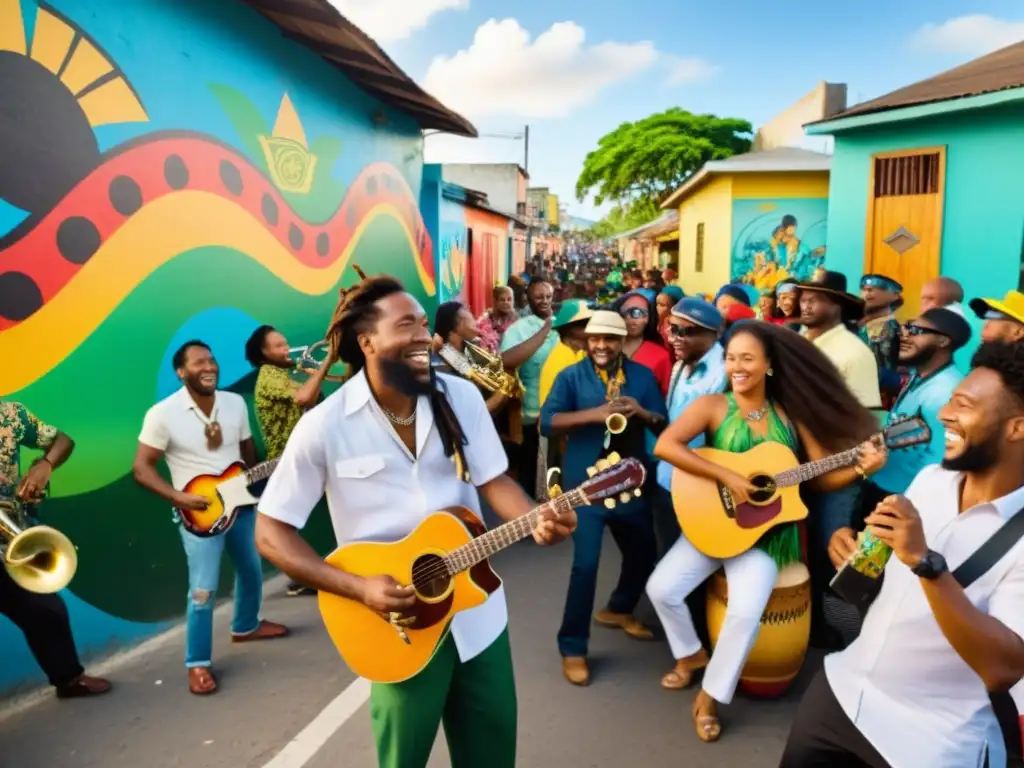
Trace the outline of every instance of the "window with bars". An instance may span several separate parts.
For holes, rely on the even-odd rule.
[[[701,222],[697,224],[696,231],[695,258],[695,263],[694,270],[698,273],[703,272],[704,260],[705,224]]]
[[[874,158],[874,198],[932,194],[938,193],[940,182],[940,153],[932,153],[890,157]]]

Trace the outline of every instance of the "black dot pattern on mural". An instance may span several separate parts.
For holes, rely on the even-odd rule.
[[[371,196],[376,196],[378,188],[378,184],[376,176],[370,176],[366,182],[366,187],[367,193]]]
[[[328,234],[325,232],[321,232],[316,239],[316,250],[318,255],[325,258],[329,252],[330,242]]]
[[[355,226],[355,211],[354,207],[350,205],[346,210],[345,218],[347,227],[350,229]]]
[[[164,161],[164,175],[168,185],[174,189],[179,190],[187,186],[189,179],[189,174],[188,169],[183,159],[177,155],[171,155]]]
[[[383,175],[382,178],[384,186],[387,190],[392,191],[394,190],[394,181],[391,177],[387,175]]]
[[[31,277],[21,272],[7,272],[0,275],[0,317],[10,321],[22,321],[29,317],[41,308],[43,304],[43,297],[40,289]]]
[[[58,227],[57,236],[57,247],[63,257],[71,263],[81,265],[88,261],[100,247],[101,239],[98,229],[89,219],[82,217],[71,217],[62,222]]]
[[[113,179],[110,185],[109,192],[110,201],[116,211],[125,216],[130,216],[142,207],[142,195],[140,187],[134,180],[127,176],[121,175]]]
[[[262,199],[261,207],[263,216],[267,223],[272,226],[276,226],[278,222],[279,211],[278,206],[272,195],[265,193]]]
[[[288,235],[289,242],[294,250],[299,250],[303,247],[304,237],[302,230],[294,223],[290,225]]]
[[[222,160],[219,167],[220,178],[226,189],[234,195],[242,194],[243,184],[241,174],[239,170],[234,164],[227,160]]]

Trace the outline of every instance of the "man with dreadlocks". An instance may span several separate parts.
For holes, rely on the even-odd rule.
[[[461,505],[480,515],[479,492],[499,517],[509,521],[531,511],[532,504],[520,487],[505,475],[507,459],[480,392],[472,383],[431,369],[431,338],[424,309],[395,279],[383,276],[365,279],[343,294],[326,335],[330,361],[339,359],[349,366],[349,381],[299,421],[259,505],[256,543],[266,558],[301,583],[360,602],[379,613],[401,612],[414,604],[413,590],[384,575],[364,579],[326,564],[298,533],[325,490],[338,546],[358,541],[392,542],[407,536],[430,512]],[[373,684],[371,714],[382,768],[422,768],[427,762],[442,720],[454,768],[512,768],[516,760],[516,696],[507,629],[507,607],[501,588],[482,605],[454,616],[449,634],[426,668],[410,680],[396,684]],[[538,525],[533,538],[542,545],[564,540],[576,527],[576,515],[551,513]]]

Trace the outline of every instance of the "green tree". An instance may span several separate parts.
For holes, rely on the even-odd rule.
[[[722,118],[709,114],[698,115],[675,107],[635,122],[623,124],[599,140],[598,147],[587,155],[576,186],[576,195],[581,202],[592,193],[597,204],[614,200],[623,211],[623,215],[657,211],[657,206],[648,207],[648,201],[658,203],[710,160],[722,159],[750,150],[753,126],[748,121],[736,118]]]
[[[656,219],[661,213],[655,200],[649,197],[641,197],[624,205],[620,204],[613,207],[609,213],[594,225],[591,229],[598,238],[604,239],[619,233],[633,229]]]

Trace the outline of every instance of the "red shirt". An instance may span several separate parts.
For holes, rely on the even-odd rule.
[[[652,371],[663,393],[667,395],[670,383],[672,368],[672,357],[666,348],[651,341],[645,340],[631,358],[635,362],[643,365]]]

